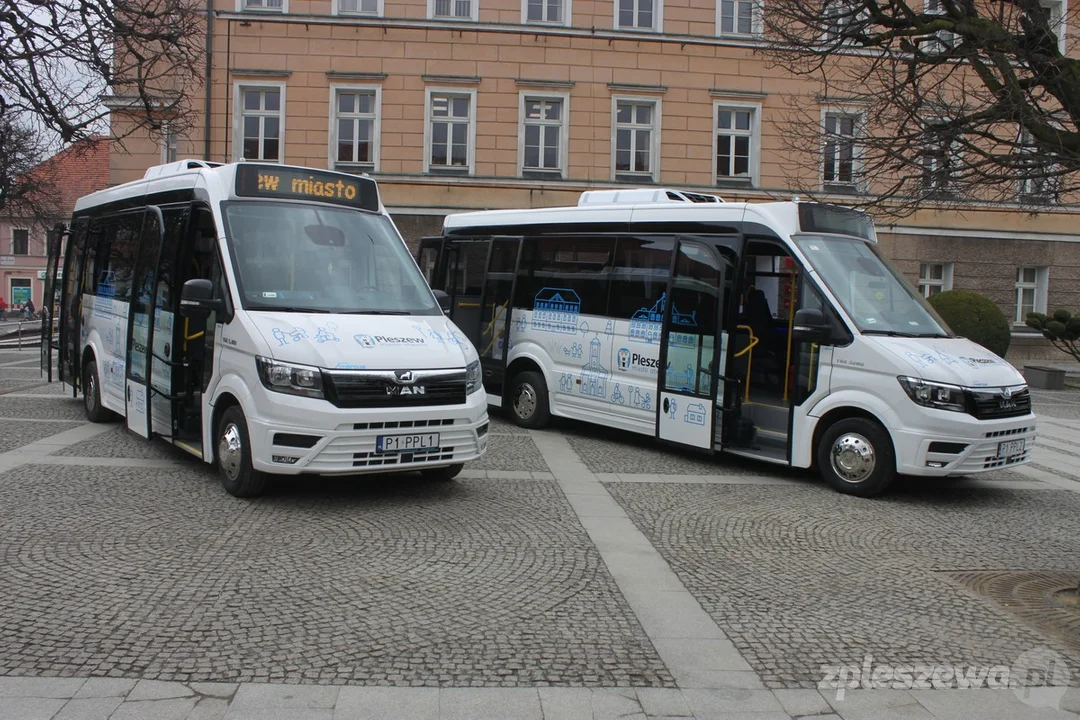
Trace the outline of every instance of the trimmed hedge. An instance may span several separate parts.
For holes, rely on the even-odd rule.
[[[950,290],[933,295],[928,299],[931,305],[945,321],[954,333],[973,341],[1003,358],[1007,352],[1011,341],[1011,327],[1006,317],[997,305],[984,296],[969,291],[959,290]]]

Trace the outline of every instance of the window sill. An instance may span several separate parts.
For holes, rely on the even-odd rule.
[[[559,170],[526,169],[522,169],[521,176],[522,179],[557,180],[563,180],[564,176],[563,172]]]
[[[752,178],[724,177],[717,177],[713,185],[719,188],[736,189],[752,189],[756,186]]]
[[[376,172],[373,164],[353,163],[337,163],[333,166],[335,171],[353,174],[371,173]]]
[[[614,180],[618,182],[642,184],[656,184],[657,180],[653,175],[649,174],[616,173]]]
[[[339,10],[336,15],[343,17],[359,17],[376,18],[381,17],[377,11],[373,12],[359,11],[347,11]]]
[[[465,176],[471,175],[472,173],[471,169],[466,167],[456,168],[458,167],[442,167],[434,166],[427,169],[427,173],[431,175]]]
[[[858,185],[854,183],[828,183],[828,182],[823,185],[823,191],[840,194],[855,195],[860,194],[860,189]]]

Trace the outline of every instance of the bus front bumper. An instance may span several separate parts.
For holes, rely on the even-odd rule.
[[[485,392],[477,392],[468,397],[465,404],[448,406],[399,408],[390,413],[383,409],[338,409],[326,401],[290,398],[288,411],[281,420],[248,418],[253,468],[268,473],[290,475],[307,474],[340,475],[416,471],[464,463],[479,458],[487,449],[489,424]],[[379,450],[379,438],[396,438],[382,443],[386,448]],[[303,418],[302,426],[294,421]]]
[[[999,420],[986,420],[949,418],[950,422],[937,433],[924,427],[917,430],[891,429],[899,473],[922,476],[949,476],[974,474],[1012,468],[1030,462],[1035,442],[1036,419],[1034,413],[1024,416]]]

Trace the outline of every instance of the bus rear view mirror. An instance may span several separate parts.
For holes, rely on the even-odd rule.
[[[305,232],[311,241],[317,245],[335,247],[343,247],[345,244],[345,238],[344,233],[340,228],[324,225],[306,225]]]
[[[222,300],[214,297],[214,290],[212,282],[207,279],[195,278],[185,282],[182,289],[180,303],[180,314],[187,317],[200,318],[206,318],[212,312],[224,310],[224,304]]]
[[[434,288],[433,293],[442,311],[445,315],[449,315],[451,310],[451,304],[449,295],[445,291]]]
[[[820,309],[814,308],[799,309],[795,314],[793,321],[792,336],[794,340],[802,342],[810,342],[820,344],[828,342],[830,334],[830,328],[825,319],[824,314]]]

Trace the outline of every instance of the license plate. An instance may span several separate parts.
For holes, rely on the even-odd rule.
[[[439,433],[428,433],[424,434],[398,435],[383,435],[377,436],[376,451],[380,453],[390,453],[409,452],[439,447]]]
[[[1001,442],[998,446],[998,458],[1005,458],[1023,454],[1025,447],[1025,440],[1014,440],[1016,441]]]

